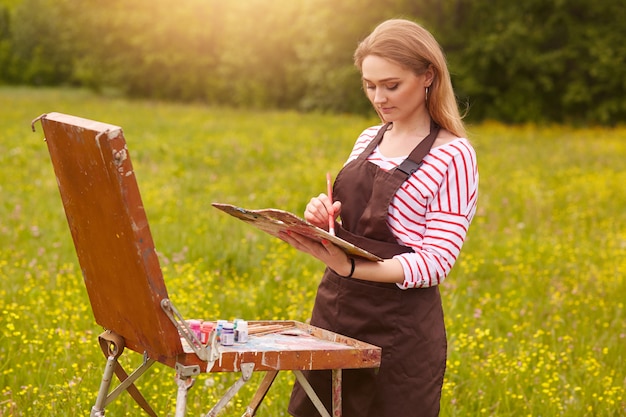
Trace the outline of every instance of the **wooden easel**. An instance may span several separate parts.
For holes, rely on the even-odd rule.
[[[295,321],[263,321],[249,323],[267,331],[250,336],[248,343],[225,347],[218,345],[214,339],[203,345],[187,326],[185,320],[169,299],[123,133],[121,127],[58,113],[41,115],[32,122],[41,121],[65,211],[95,319],[105,330],[98,339],[107,359],[97,399],[91,411],[92,417],[105,415],[105,407],[126,390],[149,415],[157,415],[134,384],[156,361],[175,369],[178,388],[176,403],[176,416],[185,416],[187,394],[196,376],[206,372],[241,372],[241,377],[206,415],[215,417],[255,371],[267,371],[243,416],[254,416],[279,371],[292,370],[323,417],[330,415],[302,374],[301,370],[332,370],[333,380],[332,416],[341,416],[341,370],[349,368],[372,368],[380,366],[381,348]],[[129,376],[117,361],[126,347],[144,356],[142,363]],[[113,372],[121,382],[111,391],[111,383]],[[183,349],[181,335],[190,349]]]

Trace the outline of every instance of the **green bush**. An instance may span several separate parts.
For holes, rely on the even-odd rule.
[[[169,2],[112,0],[105,3],[94,0],[17,0],[0,7],[0,83],[44,85],[80,85],[99,92],[115,91],[129,97],[205,103],[242,108],[267,108],[366,114],[373,114],[360,89],[359,75],[351,61],[356,44],[382,19],[401,16],[415,19],[435,33],[447,54],[454,83],[462,105],[469,104],[471,121],[493,119],[508,123],[547,122],[614,125],[626,118],[626,88],[622,74],[626,56],[626,9],[619,0],[593,2],[529,0],[522,2],[479,0],[405,1],[343,0],[274,1],[252,0],[225,2],[221,0],[179,0],[174,8]]]

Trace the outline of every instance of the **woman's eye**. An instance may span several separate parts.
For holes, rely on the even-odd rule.
[[[398,88],[399,84],[400,83],[394,83],[390,84],[385,84],[381,86],[381,88],[385,88],[388,90],[392,91]],[[365,88],[368,90],[374,90],[377,88],[376,85],[372,84],[365,84]]]

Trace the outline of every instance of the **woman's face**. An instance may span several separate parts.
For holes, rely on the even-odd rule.
[[[430,85],[432,81],[432,72],[429,68],[423,75],[417,75],[412,71],[399,65],[392,61],[373,55],[369,55],[364,58],[361,67],[362,76],[367,96],[372,104],[383,118],[385,122],[401,123],[410,121],[420,117],[427,110],[425,104],[425,87]]]

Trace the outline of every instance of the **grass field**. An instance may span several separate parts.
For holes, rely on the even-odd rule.
[[[172,301],[186,317],[307,320],[323,265],[210,207],[212,201],[227,202],[253,208],[278,207],[301,214],[310,197],[324,191],[326,170],[337,173],[360,130],[376,121],[353,116],[304,115],[286,112],[256,112],[97,97],[77,90],[0,88],[0,416],[49,416],[88,415],[97,393],[104,362],[96,340],[101,330],[94,322],[40,126],[32,134],[29,122],[44,112],[58,111],[123,126]],[[471,139],[477,151],[481,178],[479,208],[456,268],[441,287],[449,341],[448,367],[442,401],[442,416],[626,416],[626,128],[511,127],[490,123],[470,127]],[[157,364],[139,387],[162,415],[173,415],[176,389],[172,370]],[[189,416],[202,415],[225,390],[234,376],[213,374],[200,377],[189,395]],[[280,375],[260,411],[259,416],[285,416],[292,375]],[[126,393],[106,409],[111,416],[142,414]],[[250,390],[246,386],[224,415],[241,415],[241,404],[249,400]],[[131,367],[140,364],[142,357],[129,352],[124,362]]]

